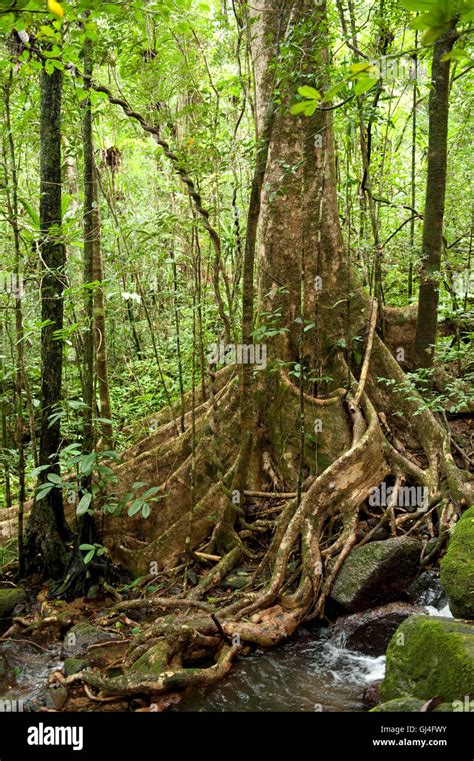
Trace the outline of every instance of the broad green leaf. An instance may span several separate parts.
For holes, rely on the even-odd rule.
[[[92,471],[93,466],[96,458],[95,452],[91,452],[83,459],[80,465],[80,472],[85,475],[89,475]]]
[[[144,504],[143,500],[141,499],[136,499],[132,504],[127,511],[129,516],[131,517],[139,512],[142,508]]]
[[[41,500],[45,497],[46,497],[48,493],[52,490],[53,486],[49,486],[45,487],[41,487],[39,488],[35,498],[36,502],[40,501]]]
[[[62,486],[62,480],[60,476],[54,473],[51,473],[47,475],[47,480],[54,484],[59,485],[57,486]]]
[[[307,106],[304,112],[306,116],[312,116],[316,110],[318,106],[318,102],[316,101],[311,101]]]
[[[362,62],[364,63],[360,63],[352,64],[350,67],[351,73],[355,74],[363,72],[368,72],[369,70],[373,65],[371,62]]]
[[[160,491],[160,487],[153,487],[149,489],[142,495],[143,500],[144,499],[148,499],[147,498],[154,495],[158,492]]]
[[[298,93],[303,97],[308,99],[317,100],[321,100],[321,95],[318,90],[313,87],[306,85],[304,85],[298,88]]]
[[[295,104],[290,108],[290,112],[292,115],[296,115],[304,112],[307,106],[308,101],[302,101],[304,102],[299,102]]]
[[[329,101],[333,99],[339,92],[344,86],[346,84],[344,81],[334,85],[325,93],[324,98],[325,101]]]
[[[84,494],[79,503],[76,510],[76,514],[79,516],[83,515],[87,512],[92,500],[92,494],[88,493]]]
[[[362,77],[357,80],[354,89],[355,95],[360,95],[371,89],[376,83],[378,81],[369,77]]]

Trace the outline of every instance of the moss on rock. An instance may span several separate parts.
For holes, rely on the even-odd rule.
[[[387,650],[387,658],[386,673],[380,689],[381,698],[384,702],[407,696],[417,698],[424,701],[436,696],[441,696],[445,702],[463,699],[467,696],[474,695],[474,626],[447,618],[414,615],[402,623],[394,634]]]
[[[380,541],[374,541],[354,550],[345,561],[337,577],[330,598],[350,612],[357,612],[388,603],[397,600],[405,589],[412,583],[418,571],[421,547],[419,542],[413,539],[404,537],[398,537]]]
[[[370,712],[420,712],[422,707],[426,701],[411,697],[404,697],[402,698],[397,698],[380,704],[373,708]],[[451,704],[447,703],[443,703],[435,707],[432,712],[453,712],[453,708]]]
[[[79,622],[70,629],[65,636],[63,644],[63,650],[65,657],[74,657],[81,654],[85,654],[90,646],[113,640],[119,640],[120,636],[112,632],[105,631],[87,622]]]
[[[26,597],[24,590],[20,588],[10,588],[6,589],[0,589],[0,618],[9,616],[15,607],[19,604],[24,602]]]
[[[450,608],[455,617],[467,619],[474,619],[474,505],[463,514],[457,525],[449,544],[447,552],[441,562],[440,571],[442,585],[448,596]]]
[[[373,708],[372,708],[370,712],[420,712],[421,708],[423,705],[424,701],[419,699],[408,696],[400,698],[396,698],[380,704]]]
[[[64,674],[67,677],[77,673],[88,667],[88,664],[86,660],[69,657],[65,659],[63,668]]]

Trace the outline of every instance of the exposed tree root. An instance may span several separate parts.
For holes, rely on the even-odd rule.
[[[319,451],[306,451],[306,475],[298,498],[290,462],[296,459],[297,443],[292,405],[299,400],[299,391],[283,372],[265,410],[273,415],[262,423],[252,454],[252,471],[247,490],[241,493],[233,528],[233,544],[224,554],[214,554],[212,536],[233,495],[229,490],[238,454],[238,388],[227,373],[218,392],[196,410],[195,462],[198,484],[193,505],[190,493],[192,458],[191,428],[176,436],[176,427],[165,419],[157,430],[129,450],[119,470],[125,486],[135,479],[161,486],[167,495],[150,521],[121,520],[130,536],[110,531],[112,555],[150,579],[161,569],[170,582],[170,597],[161,591],[134,599],[115,603],[104,623],[123,611],[143,609],[148,619],[129,643],[125,674],[109,678],[88,669],[65,681],[85,683],[95,700],[156,694],[211,684],[228,673],[234,658],[250,646],[270,647],[289,637],[302,622],[322,617],[335,578],[352,549],[373,539],[382,526],[389,525],[391,535],[410,534],[437,539],[421,557],[425,566],[442,550],[451,525],[472,493],[468,475],[457,467],[450,450],[451,435],[424,405],[421,397],[404,383],[404,373],[372,329],[360,379],[352,379],[351,390],[340,389],[322,400],[305,395],[304,406],[308,429],[312,429],[316,418],[339,426],[340,440],[333,439],[322,464]],[[371,530],[360,533],[370,491],[388,477],[394,481],[392,500],[369,513],[378,520]],[[429,504],[410,512],[397,506],[397,493],[406,482],[428,488]],[[226,578],[238,566],[247,572],[243,589],[222,589]],[[130,667],[153,648],[156,674]],[[269,486],[269,462],[286,462],[281,475],[270,476],[282,481],[276,492]],[[416,457],[399,440],[404,430],[420,445]],[[340,357],[336,363],[341,378],[348,377],[347,368]],[[197,578],[190,589],[187,574],[190,566]],[[254,476],[260,467],[260,481]],[[394,412],[403,412],[400,421]]]

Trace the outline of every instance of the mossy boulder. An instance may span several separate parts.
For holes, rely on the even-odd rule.
[[[26,599],[26,595],[23,589],[19,588],[8,588],[6,589],[0,589],[0,618],[8,617],[13,611],[16,605],[23,603]]]
[[[407,696],[406,697],[394,699],[380,704],[372,708],[370,712],[420,712],[420,711],[425,701]]]
[[[369,712],[420,712],[423,706],[426,701],[411,697],[403,697],[394,699],[378,705]],[[452,712],[453,708],[451,704],[443,703],[434,708],[432,712]]]
[[[446,703],[463,699],[474,694],[474,626],[468,623],[453,620],[448,618],[414,615],[403,622],[396,631],[388,647],[385,677],[380,688],[381,699],[385,702],[395,699],[410,696],[425,701],[440,695]]]
[[[462,515],[450,540],[447,552],[441,562],[440,571],[442,585],[448,597],[450,609],[455,617],[474,620],[474,505]]]
[[[86,660],[69,657],[65,659],[63,667],[64,675],[67,677],[77,673],[87,668],[88,664]]]
[[[119,635],[112,632],[105,631],[87,622],[80,622],[72,627],[65,636],[63,644],[63,652],[65,657],[74,657],[81,654],[85,654],[90,646],[109,641],[120,639]]]
[[[337,577],[330,598],[349,612],[357,612],[396,601],[414,580],[418,571],[421,546],[418,541],[407,537],[396,537],[381,541],[374,541],[354,550],[345,561]]]

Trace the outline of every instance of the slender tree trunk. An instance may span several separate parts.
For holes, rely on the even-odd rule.
[[[13,76],[11,69],[8,84],[5,88],[5,101],[11,173],[11,192],[9,187],[8,174],[6,193],[10,221],[13,233],[15,257],[15,276],[18,288],[15,305],[16,347],[16,357],[15,380],[17,410],[16,419],[16,444],[18,452],[18,545],[19,573],[21,577],[25,570],[24,541],[25,465],[24,429],[23,408],[23,393],[25,384],[23,315],[21,299],[23,294],[23,288],[21,280],[20,264],[21,258],[20,233],[18,221],[18,177],[15,146],[13,138],[13,132],[10,103],[10,94]]]
[[[83,399],[85,406],[83,412],[83,432],[82,451],[85,456],[92,453],[95,447],[93,417],[95,412],[94,375],[94,366],[93,293],[89,285],[93,280],[94,240],[96,232],[94,222],[94,207],[96,196],[94,189],[95,184],[92,125],[92,108],[89,96],[83,104],[84,111],[82,120],[84,164],[84,206],[83,217],[84,239],[83,262],[84,306],[86,321],[86,328],[83,341]],[[78,544],[93,542],[93,523],[91,514],[86,513],[79,518]],[[92,40],[86,40],[84,44],[84,86],[88,91],[92,74]],[[81,495],[91,493],[92,473],[83,476],[81,480]],[[93,510],[93,500],[89,507]]]
[[[415,342],[415,363],[420,368],[430,368],[433,363],[437,328],[440,272],[443,242],[443,226],[445,202],[447,163],[447,143],[449,108],[449,86],[450,60],[444,60],[444,56],[451,51],[457,36],[453,24],[451,30],[435,42],[433,54],[431,85],[429,100],[429,136],[427,177],[422,244],[422,263]]]
[[[10,466],[8,460],[7,450],[9,446],[9,435],[7,423],[7,403],[4,364],[4,342],[3,338],[4,332],[2,321],[0,319],[0,414],[1,422],[0,426],[1,430],[1,447],[0,451],[2,454],[5,485],[5,506],[10,508],[12,503],[11,486]]]
[[[104,290],[103,285],[98,285],[94,291],[94,329],[96,349],[96,372],[100,405],[102,441],[104,449],[113,449],[113,428],[111,422],[103,422],[112,420],[112,407],[110,397],[110,390],[108,368]],[[101,222],[100,207],[98,197],[98,169],[94,165],[94,192],[93,227],[93,280],[102,284],[104,277],[101,241]]]
[[[413,262],[415,234],[415,217],[414,210],[416,206],[416,150],[417,128],[417,100],[418,90],[415,76],[413,84],[412,119],[411,167],[411,198],[412,218],[410,224],[410,247],[408,277],[408,298],[411,299],[413,292]],[[413,59],[416,75],[418,70],[418,54],[415,52]],[[415,51],[416,51],[418,42],[418,30],[415,33]]]
[[[40,207],[41,242],[40,250],[42,271],[41,284],[41,298],[43,327],[41,333],[41,427],[39,456],[40,466],[49,466],[39,474],[39,484],[46,483],[49,474],[60,475],[58,456],[61,438],[60,419],[51,423],[50,416],[57,411],[61,402],[62,380],[63,341],[55,336],[55,331],[63,329],[63,302],[65,251],[61,233],[61,116],[62,72],[55,69],[49,76],[44,69],[40,76],[40,97],[41,101],[40,126]],[[38,570],[54,580],[62,577],[66,563],[66,550],[65,541],[69,534],[65,520],[61,488],[53,488],[42,500],[35,500],[29,522],[27,540],[27,562],[29,571]]]

